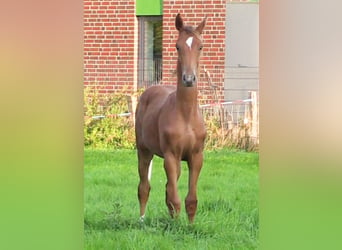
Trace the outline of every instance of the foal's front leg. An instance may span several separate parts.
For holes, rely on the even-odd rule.
[[[179,197],[177,187],[177,183],[180,173],[180,160],[175,157],[174,155],[170,154],[165,154],[164,157],[164,167],[166,174],[167,178],[166,189],[166,204],[169,210],[171,217],[176,217],[179,215],[181,206],[181,201]]]
[[[189,172],[188,188],[189,188],[187,196],[185,200],[185,204],[186,210],[190,223],[193,223],[197,208],[197,183],[200,172],[202,167],[203,161],[203,154],[201,151],[200,153],[194,154],[188,162]]]

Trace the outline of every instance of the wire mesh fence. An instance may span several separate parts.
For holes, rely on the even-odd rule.
[[[226,102],[209,104],[199,106],[207,124],[208,136],[209,144],[213,144],[231,146],[247,150],[257,150],[259,143],[259,127],[258,104],[258,97],[257,92],[251,91],[249,94],[250,98],[243,100],[232,101]],[[215,136],[214,132],[215,129]]]

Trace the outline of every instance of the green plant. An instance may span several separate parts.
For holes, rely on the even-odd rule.
[[[118,114],[129,112],[129,96],[121,93],[103,94],[98,86],[94,87],[86,87],[84,93],[84,112],[85,116],[84,123],[84,145],[96,148],[122,148],[131,149],[135,148],[135,135],[133,115],[122,116],[118,116]],[[214,150],[224,148],[233,148],[242,149],[248,151],[257,151],[257,145],[253,139],[249,135],[249,126],[242,123],[234,126],[228,129],[224,126],[221,118],[220,113],[212,114],[205,113],[204,116],[207,132],[205,147],[206,150]],[[137,95],[141,94],[143,89],[138,91]]]
[[[117,114],[128,113],[128,97],[123,94],[101,94],[99,88],[86,87],[84,93],[84,111],[85,115],[84,124],[84,142],[85,146],[89,146],[97,148],[126,148],[131,149],[135,147],[135,137],[132,116],[120,116]]]
[[[214,150],[224,148],[231,148],[242,149],[246,151],[258,151],[258,146],[254,139],[251,137],[249,132],[250,130],[249,126],[244,124],[241,122],[238,124],[231,126],[229,129],[225,127],[221,120],[219,115],[204,114],[204,118],[206,126],[207,131],[207,135],[205,144],[205,148],[209,150]]]

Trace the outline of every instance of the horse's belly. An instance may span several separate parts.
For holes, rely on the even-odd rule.
[[[159,139],[158,127],[155,122],[148,122],[145,124],[143,124],[143,140],[145,145],[152,153],[160,155],[161,153]]]

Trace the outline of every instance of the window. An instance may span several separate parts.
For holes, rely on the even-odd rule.
[[[142,17],[138,17],[139,23],[139,32],[138,65],[138,86],[139,88],[157,84],[161,81],[162,77],[162,16],[154,16],[152,17],[144,16]]]

